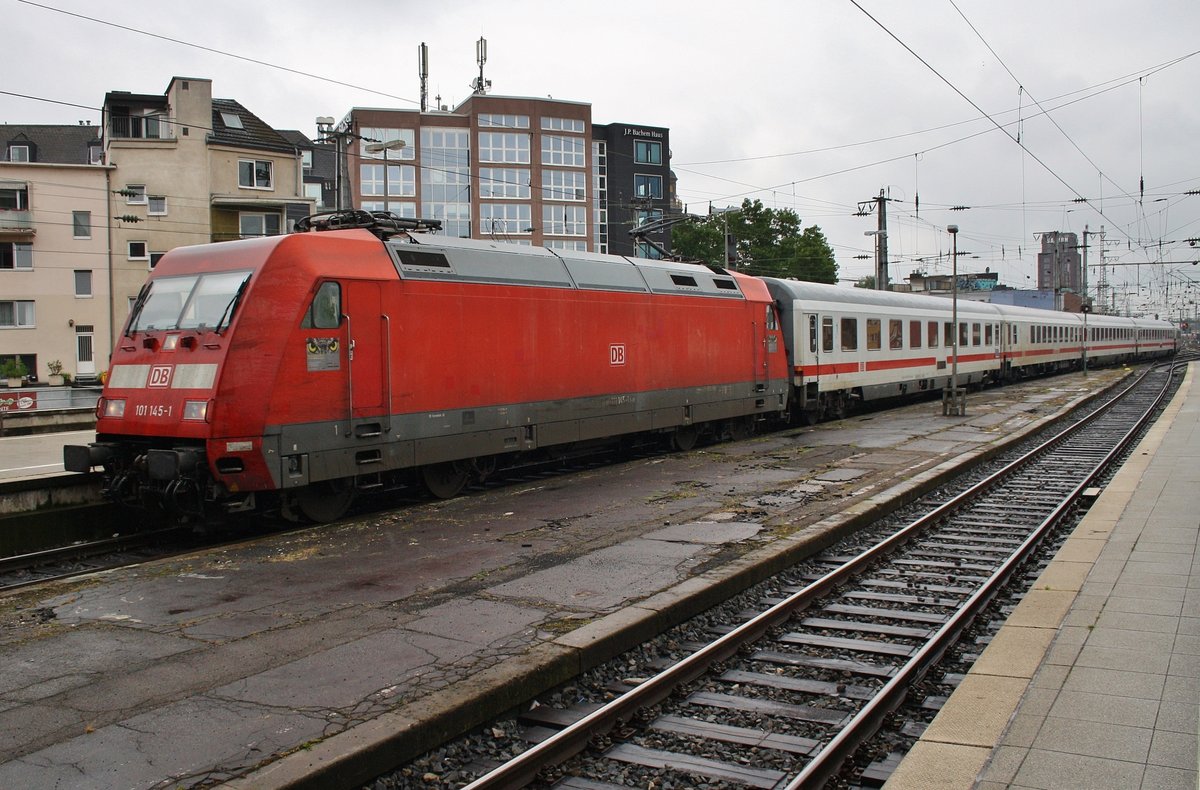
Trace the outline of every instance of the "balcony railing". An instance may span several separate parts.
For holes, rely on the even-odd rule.
[[[0,233],[11,232],[31,232],[34,228],[32,212],[28,210],[12,210],[0,209]]]
[[[117,116],[110,118],[109,133],[111,138],[142,139],[174,139],[174,123],[165,117],[159,116]]]

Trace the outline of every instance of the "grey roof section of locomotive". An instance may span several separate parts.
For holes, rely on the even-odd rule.
[[[557,250],[495,241],[414,234],[390,239],[386,246],[401,279],[517,285],[623,292],[686,295],[740,299],[745,298],[734,276],[699,264],[632,258],[579,251]]]

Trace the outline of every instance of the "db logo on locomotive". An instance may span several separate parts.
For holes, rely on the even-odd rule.
[[[169,387],[172,373],[172,366],[168,365],[154,365],[150,369],[147,387],[164,388]]]

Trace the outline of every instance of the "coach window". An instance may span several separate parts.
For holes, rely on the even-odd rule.
[[[307,310],[301,328],[332,329],[340,326],[341,309],[340,304],[340,285],[336,282],[329,281],[322,284]]]
[[[889,319],[889,345],[890,349],[894,350],[903,348],[903,326],[902,321],[894,319]]]
[[[881,347],[881,319],[867,319],[867,350],[879,350]]]
[[[943,327],[943,335],[944,341],[943,345],[947,348],[952,348],[954,345],[954,335],[953,324],[950,322],[944,322]]]
[[[987,324],[984,328],[985,333],[984,340],[984,344],[989,346],[993,344],[994,340],[994,332],[992,324]]]
[[[809,316],[809,346],[810,352],[815,353],[817,350],[817,329],[816,316]]]
[[[928,348],[938,348],[938,326],[936,321],[929,321],[927,324],[927,332]]]
[[[909,326],[909,340],[910,348],[915,349],[921,348],[922,342],[922,329],[920,321],[910,321]]]
[[[979,346],[981,343],[981,323],[972,323],[972,346]]]
[[[834,338],[834,329],[832,317],[822,317],[822,350],[827,353],[833,352]]]
[[[967,322],[959,322],[959,339],[958,344],[960,348],[969,345],[969,328]]]
[[[841,318],[841,349],[844,351],[857,351],[857,319],[851,318]]]

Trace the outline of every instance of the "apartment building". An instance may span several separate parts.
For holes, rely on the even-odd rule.
[[[657,255],[652,246],[636,244],[627,232],[637,224],[662,216],[672,203],[672,183],[669,165],[669,129],[635,124],[594,124],[589,103],[542,98],[500,96],[475,93],[452,110],[428,111],[354,107],[336,128],[322,130],[337,141],[339,157],[339,206],[440,220],[447,235],[539,245],[549,248],[648,256]],[[669,234],[655,237],[669,250]]]
[[[0,124],[0,297],[0,360],[20,359],[35,382],[47,380],[50,363],[61,363],[61,371],[75,377],[88,378],[102,369],[109,355],[112,322],[108,257],[108,191],[112,168],[101,164],[100,127],[82,124],[75,126]]]
[[[103,160],[113,167],[113,188],[110,194],[113,223],[113,289],[117,332],[147,275],[164,254],[175,247],[288,232],[295,220],[313,212],[314,199],[305,195],[303,153],[296,144],[268,125],[236,100],[213,98],[211,80],[174,76],[163,94],[135,94],[118,90],[106,94],[104,104]]]

